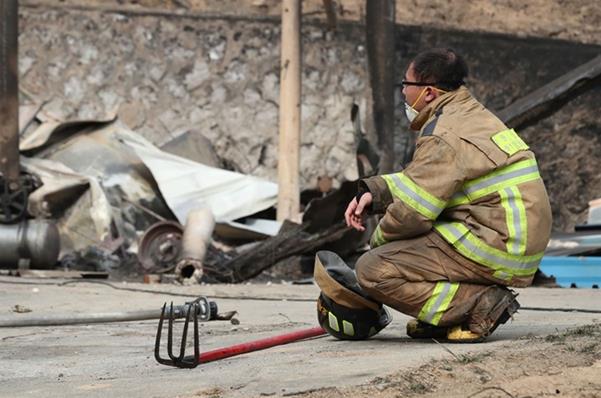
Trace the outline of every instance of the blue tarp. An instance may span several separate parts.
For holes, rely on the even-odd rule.
[[[579,288],[590,288],[594,285],[601,286],[601,257],[593,257],[589,256],[585,257],[549,256],[544,256],[540,265],[540,269],[548,276],[554,276],[558,284],[563,287],[570,287],[573,283]]]

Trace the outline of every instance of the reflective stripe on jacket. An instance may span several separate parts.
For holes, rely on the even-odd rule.
[[[372,237],[371,243],[373,248],[393,240],[406,239],[425,233],[433,228],[459,253],[483,267],[490,275],[508,285],[523,286],[530,284],[550,237],[551,213],[548,197],[533,154],[515,131],[506,127],[500,120],[473,98],[465,86],[438,98],[424,109],[412,123],[412,127],[420,131],[413,160],[404,171],[362,180],[362,185],[372,193],[374,200],[372,207],[375,212],[384,214]]]

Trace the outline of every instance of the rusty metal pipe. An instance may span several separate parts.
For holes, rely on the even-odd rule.
[[[176,266],[175,273],[178,279],[182,280],[186,279],[199,281],[203,273],[203,267],[202,263],[204,259],[209,245],[211,241],[212,235],[215,225],[215,220],[210,208],[202,208],[191,211],[188,215],[182,238],[182,257]]]
[[[11,190],[17,190],[20,186],[19,178],[20,174],[19,156],[18,97],[18,0],[1,0],[0,5],[0,173],[6,180]]]
[[[58,229],[54,223],[44,220],[29,220],[18,224],[6,225],[0,225],[0,267],[4,268],[13,269],[18,268],[23,261],[29,262],[30,268],[45,269],[52,268],[56,263],[58,259],[60,248],[60,239]]]

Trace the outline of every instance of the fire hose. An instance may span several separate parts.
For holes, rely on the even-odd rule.
[[[16,319],[12,318],[0,318],[0,327],[31,327],[60,326],[86,324],[148,320],[158,319],[164,314],[160,308],[155,310],[145,310],[102,313],[73,314],[54,316],[39,316]],[[231,312],[224,314],[218,314],[217,304],[213,301],[203,301],[203,306],[196,306],[195,310],[207,315],[203,319],[210,320],[229,320],[236,312]],[[187,314],[191,303],[185,303],[184,305],[173,306],[170,310],[172,315],[175,319],[184,318]],[[198,303],[198,298],[192,303]],[[208,310],[203,307],[207,305]]]

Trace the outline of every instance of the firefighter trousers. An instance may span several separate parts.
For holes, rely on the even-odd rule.
[[[469,322],[470,314],[481,296],[499,282],[478,269],[483,267],[458,254],[435,231],[426,234],[412,239],[394,241],[378,247],[367,252],[360,257],[355,266],[358,280],[361,286],[370,297],[401,312],[433,325],[442,326],[453,326]]]

